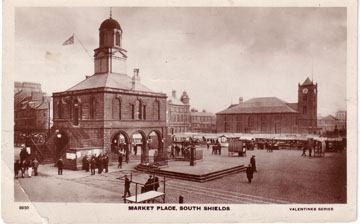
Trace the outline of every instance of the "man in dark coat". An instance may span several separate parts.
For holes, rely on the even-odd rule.
[[[20,160],[21,164],[24,160],[26,160],[28,156],[28,154],[25,147],[24,146],[21,150],[20,155]]]
[[[123,154],[121,151],[119,154],[118,160],[119,164],[118,163],[118,168],[122,168]]]
[[[125,175],[124,191],[124,195],[123,198],[126,198],[127,193],[129,197],[131,196],[130,189],[130,185],[131,181],[129,180],[127,175]]]
[[[160,185],[159,184],[159,180],[157,176],[155,176],[154,181],[155,187],[154,185],[155,191],[157,191]]]
[[[103,169],[103,161],[101,153],[97,158],[96,163],[98,170],[98,174],[101,174]]]
[[[145,188],[145,192],[146,192],[150,191],[154,189],[154,180],[152,175],[150,175],[148,180],[147,181],[144,186]]]
[[[24,178],[26,169],[27,169],[27,164],[26,160],[22,160],[24,161],[20,163],[21,167],[20,165],[21,170],[22,178]]]
[[[251,164],[249,164],[246,170],[247,178],[249,183],[251,183],[252,179],[253,179],[253,175],[254,171],[252,167],[251,168]]]
[[[108,173],[108,170],[109,158],[106,153],[104,157],[103,156],[103,161],[105,172],[106,173]]]
[[[94,156],[93,155],[90,162],[91,174],[91,175],[95,175],[96,171],[95,173],[96,165],[96,160]]]
[[[21,169],[21,165],[19,161],[20,160],[16,160],[16,162],[14,164],[14,170],[16,180],[18,177],[19,172]]]
[[[63,160],[60,158],[57,163],[58,169],[58,175],[62,175],[63,167],[64,163],[63,165]]]
[[[256,168],[256,164],[255,155],[253,155],[250,160],[250,163],[255,173],[256,172],[257,172]]]
[[[89,170],[89,162],[87,156],[85,155],[82,160],[82,169],[86,171],[87,173]]]

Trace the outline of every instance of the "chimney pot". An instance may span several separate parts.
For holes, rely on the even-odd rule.
[[[243,97],[239,97],[239,104],[242,104],[243,102]]]
[[[174,90],[172,90],[172,97],[175,98],[176,98],[176,91]]]

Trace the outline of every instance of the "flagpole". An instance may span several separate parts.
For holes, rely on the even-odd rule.
[[[77,35],[76,37],[74,33],[73,32],[73,36],[78,40],[80,44],[87,54],[93,63],[93,58],[92,57],[82,43],[78,37],[77,39]]]

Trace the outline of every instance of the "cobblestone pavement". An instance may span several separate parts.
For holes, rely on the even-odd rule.
[[[221,156],[209,155],[208,159],[224,161],[235,160],[247,164],[252,154],[256,156],[258,172],[255,173],[253,183],[249,184],[246,179],[246,174],[243,172],[226,176],[209,182],[201,183],[165,178],[166,203],[178,203],[180,195],[184,197],[184,203],[243,204],[260,204],[273,203],[277,204],[290,203],[346,203],[346,152],[340,153],[327,153],[325,158],[317,158],[301,157],[301,152],[293,150],[282,150],[271,153],[262,150],[248,151],[248,157],[228,157],[225,152]],[[133,170],[138,161],[133,161],[125,166],[121,170],[114,166],[110,168],[109,173],[96,174],[92,176],[84,171],[64,171],[64,175],[58,177],[55,167],[49,166],[42,167],[44,172],[37,177],[18,179],[18,186],[32,201],[49,201],[58,200],[68,202],[113,202],[122,203],[123,186],[124,182],[120,178],[126,174],[131,175],[134,182],[145,183],[149,175]],[[15,198],[21,201],[21,193],[15,189]],[[35,193],[33,187],[42,189],[42,193]],[[130,191],[135,194],[135,184],[132,183]],[[67,196],[62,198],[55,194],[59,194],[59,190]],[[164,186],[162,182],[158,191],[164,191]],[[38,187],[44,184],[48,187]],[[137,188],[140,193],[140,184]],[[163,181],[161,176],[159,181]],[[58,190],[51,189],[52,187]]]

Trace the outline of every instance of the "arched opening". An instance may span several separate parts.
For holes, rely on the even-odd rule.
[[[162,140],[161,133],[159,133],[156,131],[151,131],[148,136],[147,139],[147,144],[149,151],[149,163],[152,164],[152,163],[156,164],[160,161],[161,161],[163,149],[162,151]]]
[[[130,138],[131,145],[130,146],[130,154],[133,159],[135,159],[135,160],[140,158],[142,164],[147,164],[149,163],[148,158],[148,151],[146,147],[146,138],[144,133],[140,131],[137,131],[133,133]]]
[[[130,144],[129,144],[130,142],[128,137],[125,132],[119,131],[121,132],[118,132],[112,137],[111,142],[111,153],[114,154],[118,155],[121,153],[124,155],[123,160],[126,161],[124,162],[129,161],[130,155],[130,149],[129,151]]]
[[[119,46],[120,46],[120,33],[118,32],[116,32],[116,45]]]

